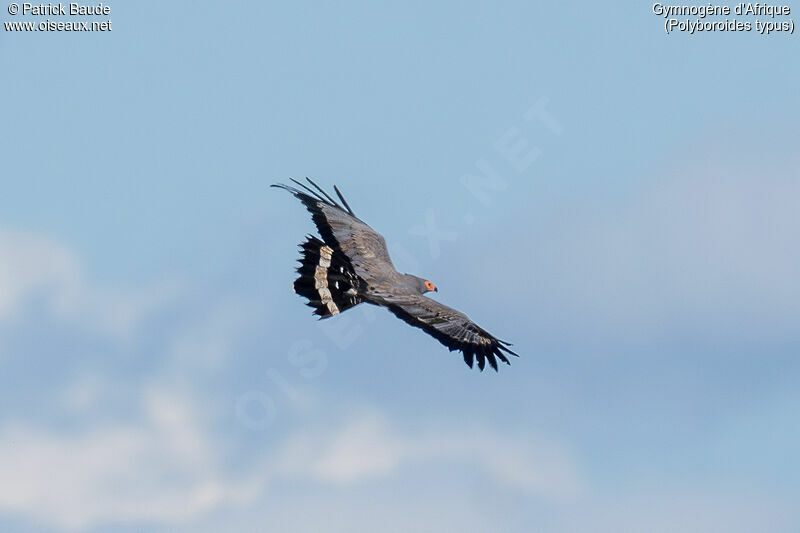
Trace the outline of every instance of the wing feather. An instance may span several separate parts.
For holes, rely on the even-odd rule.
[[[335,188],[336,192],[345,207],[338,203],[314,182],[306,177],[306,179],[317,191],[294,179],[290,180],[303,189],[283,184],[271,185],[290,192],[303,203],[312,215],[312,219],[325,243],[343,252],[350,261],[357,274],[364,279],[369,279],[376,270],[393,272],[394,268],[383,237],[364,222],[356,217],[339,190]]]
[[[411,325],[422,329],[435,338],[451,351],[460,350],[467,365],[472,367],[475,359],[481,372],[487,363],[495,370],[499,369],[497,359],[507,364],[511,363],[503,352],[519,356],[509,348],[511,344],[498,339],[481,328],[462,313],[436,301],[421,295],[404,295],[386,298],[388,309],[399,318]]]

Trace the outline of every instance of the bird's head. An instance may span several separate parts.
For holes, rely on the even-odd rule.
[[[410,274],[406,274],[405,277],[408,281],[408,285],[421,294],[424,294],[428,292],[434,291],[438,292],[437,288],[432,282],[416,276]]]

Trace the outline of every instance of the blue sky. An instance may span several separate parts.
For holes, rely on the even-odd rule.
[[[797,36],[748,33],[667,35],[650,6],[632,1],[602,8],[590,3],[443,3],[282,5],[244,2],[222,7],[185,2],[111,3],[111,33],[0,33],[4,127],[0,131],[3,191],[0,207],[0,530],[25,532],[236,531],[798,531],[800,334],[800,255]],[[291,290],[297,243],[314,227],[297,200],[267,185],[304,175],[341,188],[356,213],[385,235],[397,268],[432,279],[441,289],[434,298],[460,309],[497,336],[513,341],[521,357],[497,373],[472,370],[432,339],[378,308],[359,308],[319,323]]]

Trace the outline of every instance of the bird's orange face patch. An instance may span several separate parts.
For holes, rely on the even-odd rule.
[[[437,290],[435,286],[432,282],[428,281],[425,281],[425,286],[428,291],[435,291]]]

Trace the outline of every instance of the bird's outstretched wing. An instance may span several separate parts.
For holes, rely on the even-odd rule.
[[[419,295],[404,295],[386,298],[386,305],[391,312],[409,324],[422,329],[437,339],[451,351],[460,350],[466,363],[472,368],[475,357],[479,368],[483,371],[486,359],[494,370],[498,369],[497,358],[509,365],[508,359],[503,352],[518,355],[507,347],[512,345],[496,338],[481,328],[462,313],[429,298]]]
[[[296,180],[290,179],[303,190],[284,184],[275,184],[271,186],[287,190],[300,200],[312,215],[312,219],[325,243],[343,252],[350,261],[358,275],[365,278],[370,276],[370,271],[377,269],[394,269],[383,237],[355,215],[337,187],[333,188],[343,205],[341,205],[310,179],[306,178],[308,182],[315,190]]]

